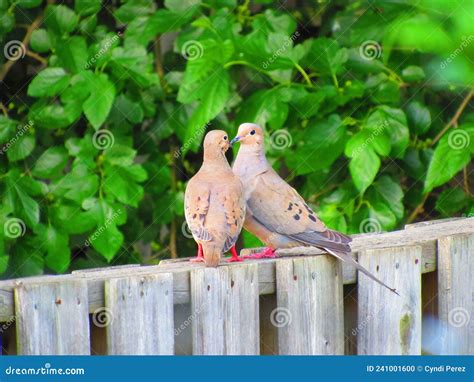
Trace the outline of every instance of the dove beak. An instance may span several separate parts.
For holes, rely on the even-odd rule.
[[[230,142],[230,144],[231,146],[240,140],[240,136],[237,136],[233,138]]]

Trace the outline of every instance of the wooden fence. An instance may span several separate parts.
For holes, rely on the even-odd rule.
[[[421,223],[408,226],[401,231],[387,233],[356,235],[353,242],[353,255],[367,268],[399,292],[397,296],[348,266],[313,249],[295,249],[278,252],[278,258],[227,264],[211,270],[185,261],[163,261],[157,266],[125,266],[74,272],[70,275],[34,277],[0,282],[0,328],[3,344],[3,354],[413,354],[431,353],[448,354],[474,354],[473,307],[474,275],[474,218]]]

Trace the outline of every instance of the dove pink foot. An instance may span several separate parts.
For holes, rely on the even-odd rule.
[[[248,255],[244,256],[245,259],[255,259],[270,258],[274,258],[276,257],[275,250],[271,248],[267,247],[261,252],[255,253]]]
[[[230,250],[231,251],[232,257],[226,261],[230,262],[239,262],[243,261],[243,259],[239,257],[237,253],[234,244],[234,246],[232,246]]]
[[[204,259],[202,245],[200,244],[198,244],[198,250],[197,257],[190,259],[190,262],[204,262]]]

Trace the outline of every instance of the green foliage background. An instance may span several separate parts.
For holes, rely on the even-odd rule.
[[[409,221],[473,214],[474,210],[469,185],[474,147],[474,113],[469,104],[474,76],[474,2],[468,1],[277,1],[195,0],[74,1],[0,0],[0,38],[6,52],[9,41],[22,41],[25,49],[13,60],[4,55],[0,68],[2,112],[0,119],[0,158],[1,198],[0,223],[4,226],[15,218],[24,223],[24,231],[14,237],[0,229],[0,272],[5,278],[132,262],[152,263],[176,253],[186,257],[194,253],[194,243],[183,236],[183,192],[186,180],[201,166],[199,147],[206,127],[235,133],[238,123],[257,121],[268,132],[268,155],[275,168],[301,192],[330,227],[349,233],[376,230],[392,230]],[[255,245],[256,241],[245,234],[243,245]]]

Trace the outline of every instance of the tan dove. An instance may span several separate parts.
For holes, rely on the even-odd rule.
[[[241,261],[235,249],[235,244],[242,229],[246,208],[241,181],[233,173],[224,154],[230,146],[227,134],[219,129],[208,132],[204,140],[204,154],[203,163],[200,169],[188,182],[185,193],[185,216],[187,224],[198,246],[198,256],[190,261],[204,261],[206,266],[213,267],[217,266],[223,253],[231,250],[232,258],[228,261]]]
[[[264,135],[262,130],[257,124],[246,123],[239,126],[238,133],[231,143],[240,142],[241,145],[233,166],[233,171],[242,181],[247,208],[244,228],[259,238],[267,247],[263,252],[249,256],[255,258],[274,257],[275,249],[302,246],[312,246],[320,248],[340,259],[353,265],[369,277],[396,293],[396,291],[383,283],[363,267],[350,255],[351,249],[349,245],[351,238],[341,233],[328,229],[298,193],[279,176],[267,162],[264,150]]]

